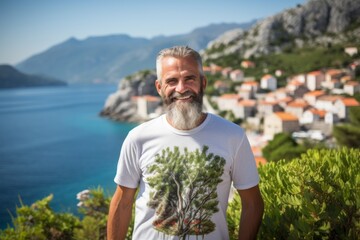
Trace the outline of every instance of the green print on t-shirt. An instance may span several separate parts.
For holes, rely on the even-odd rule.
[[[222,180],[221,177],[224,171],[225,159],[217,155],[211,153],[207,154],[208,146],[204,146],[201,151],[198,149],[190,153],[186,147],[182,154],[177,146],[171,151],[168,147],[155,156],[155,163],[149,167],[149,172],[153,175],[147,179],[152,190],[148,206],[156,210],[153,225],[154,229],[169,235],[177,236],[181,239],[185,239],[189,235],[205,235],[215,230],[215,225],[211,220],[211,216],[218,211],[217,186]]]

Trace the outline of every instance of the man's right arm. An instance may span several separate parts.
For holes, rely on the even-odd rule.
[[[107,226],[107,240],[124,240],[126,236],[131,219],[132,215],[132,207],[137,189],[129,188],[122,186],[118,185],[115,192],[110,204]]]

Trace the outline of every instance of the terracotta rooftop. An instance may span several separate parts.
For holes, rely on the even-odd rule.
[[[275,112],[277,113],[273,113],[277,115],[277,117],[284,121],[297,121],[298,119],[297,117],[292,114],[284,112]]]
[[[325,92],[321,90],[315,90],[317,91],[312,91],[304,94],[304,96],[318,96],[325,95]]]
[[[348,107],[355,106],[360,106],[360,103],[354,98],[344,98],[340,100],[344,103],[344,105]]]
[[[310,75],[317,76],[315,75],[320,75],[323,73],[320,71],[313,71],[311,72],[310,72],[306,75]]]
[[[292,107],[304,108],[310,105],[306,102],[307,101],[300,99],[298,99],[289,103],[288,104],[287,106]]]
[[[313,108],[314,109],[310,109],[309,111],[316,115],[320,116],[322,118],[325,116],[326,112],[326,111]]]
[[[264,157],[258,157],[260,156],[256,157],[255,158],[257,168],[258,167],[262,166],[260,165],[264,165],[268,162],[267,161]]]
[[[256,101],[254,100],[243,100],[239,102],[238,101],[238,105],[249,107],[255,106],[256,105]]]
[[[319,99],[317,100],[332,102],[334,102],[339,99],[342,99],[343,97],[339,95],[326,95],[319,97]]]
[[[344,84],[346,85],[352,86],[356,86],[360,85],[360,83],[356,81],[349,81]]]

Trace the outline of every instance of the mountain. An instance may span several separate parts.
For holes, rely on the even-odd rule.
[[[202,28],[198,28],[187,34],[168,36],[160,36],[149,39],[132,37],[124,34],[98,37],[90,37],[84,40],[79,40],[72,38],[49,49],[43,52],[33,56],[15,66],[22,71],[32,74],[40,73],[66,80],[70,83],[117,82],[123,77],[143,69],[151,69],[155,68],[155,59],[159,50],[175,45],[188,45],[198,50],[205,48],[209,42],[228,30],[235,28],[248,29],[256,20],[244,24],[233,23],[213,24]]]
[[[0,88],[11,88],[26,87],[49,86],[62,86],[67,85],[65,82],[44,76],[30,75],[20,72],[13,67],[9,65],[0,65]]]
[[[205,60],[217,59],[229,55],[233,54],[240,58],[258,57],[264,54],[275,53],[279,53],[300,47],[306,47],[329,46],[338,44],[347,45],[359,45],[360,41],[360,0],[308,0],[305,5],[298,5],[294,8],[288,9],[280,13],[262,20],[256,24],[247,31],[240,29],[234,29],[223,34],[213,41],[209,43],[204,55]]]

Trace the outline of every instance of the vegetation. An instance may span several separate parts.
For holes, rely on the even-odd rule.
[[[360,107],[351,107],[349,113],[349,123],[344,124],[340,124],[333,127],[333,134],[338,144],[338,145],[343,146],[358,148],[360,147]]]
[[[305,146],[301,145],[300,145],[292,138],[290,134],[286,133],[279,133],[275,135],[273,140],[272,140],[263,148],[262,152],[264,157],[269,161],[278,161],[282,159],[284,159],[288,161],[294,158],[299,157],[302,153],[306,152],[306,150]]]
[[[360,154],[360,149],[341,148],[343,149],[313,149],[290,161],[282,160],[275,162],[271,162],[259,168],[259,172],[261,181],[260,188],[265,204],[265,210],[262,224],[259,233],[259,239],[360,239],[360,179],[358,175],[360,168],[359,160]],[[110,198],[103,195],[102,189],[98,188],[85,193],[80,198],[79,211],[85,215],[82,219],[69,213],[55,213],[50,207],[52,195],[36,202],[30,206],[21,205],[17,210],[17,215],[13,219],[13,226],[0,231],[0,240],[21,239],[105,239],[105,226]],[[236,239],[239,223],[239,218],[241,211],[240,198],[236,195],[229,205],[227,216],[230,238]],[[133,221],[126,238],[131,239]]]
[[[282,160],[277,162],[271,162],[259,168],[259,172],[261,181],[260,188],[265,204],[265,208],[263,220],[259,233],[258,239],[360,239],[360,180],[359,176],[360,168],[359,160],[360,150],[343,148],[330,150],[325,149],[319,150],[310,150],[299,158],[289,161]],[[241,211],[239,196],[234,199],[229,205],[228,212],[228,222],[231,239],[236,239],[238,228],[238,217]]]

